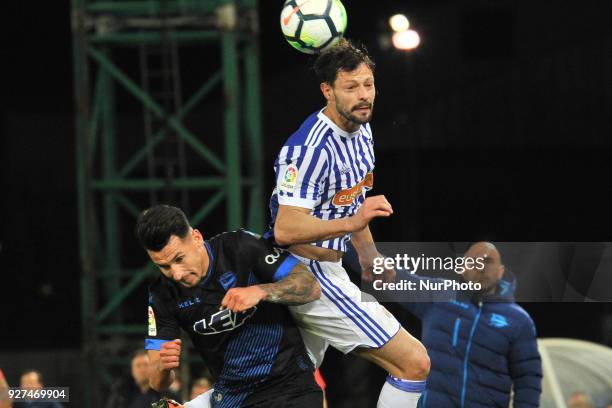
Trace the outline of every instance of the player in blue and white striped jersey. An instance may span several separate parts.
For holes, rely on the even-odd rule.
[[[278,244],[289,247],[289,251],[308,266],[321,286],[321,298],[309,304],[290,308],[297,322],[310,355],[317,366],[321,364],[326,348],[330,345],[345,353],[354,353],[377,364],[390,373],[378,399],[378,408],[412,408],[416,406],[429,370],[429,358],[423,345],[406,331],[384,307],[375,301],[363,302],[361,290],[351,282],[342,266],[341,259],[350,240],[357,251],[362,267],[368,271],[378,253],[367,223],[375,217],[389,217],[394,210],[383,195],[366,198],[366,192],[372,188],[375,160],[370,122],[375,98],[374,65],[365,51],[357,48],[345,39],[320,55],[314,65],[321,82],[321,90],[327,102],[325,108],[312,114],[285,143],[275,163],[276,185],[270,204],[272,219],[270,231]]]
[[[303,208],[312,208],[314,217],[323,220],[331,220],[353,216],[366,199],[362,191],[371,189],[373,182],[374,155],[371,131],[369,124],[362,125],[356,132],[348,132],[339,127],[321,111],[312,114],[282,148],[275,164],[275,173],[282,176],[272,197],[271,207],[273,220],[275,219],[279,204],[297,206]],[[346,252],[347,244],[350,240],[350,234],[316,242],[315,246]],[[282,165],[284,171],[278,171]]]

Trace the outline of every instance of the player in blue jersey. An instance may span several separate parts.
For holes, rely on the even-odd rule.
[[[317,366],[321,364],[326,348],[330,345],[344,353],[354,353],[377,364],[390,373],[378,399],[378,408],[414,408],[424,387],[430,364],[426,350],[418,340],[409,334],[389,312],[376,301],[363,302],[360,288],[352,284],[340,261],[350,240],[357,251],[363,270],[371,270],[374,258],[379,256],[367,223],[375,217],[389,217],[394,211],[383,195],[366,198],[366,192],[372,188],[375,162],[372,131],[370,124],[375,100],[374,64],[365,51],[354,46],[347,40],[342,40],[339,44],[319,55],[315,63],[315,71],[320,80],[320,89],[327,102],[325,107],[309,116],[296,132],[285,142],[275,163],[276,185],[270,204],[272,219],[270,231],[278,244],[288,247],[289,251],[310,268],[321,286],[322,294],[319,300],[305,305],[289,307],[300,328],[309,353]],[[388,278],[392,279],[395,273],[391,269]]]
[[[150,384],[158,391],[168,388],[175,376],[174,370],[179,367],[181,346],[180,331],[186,332],[215,379],[214,391],[186,404],[186,407],[236,408],[247,407],[309,408],[323,406],[322,390],[316,385],[313,374],[314,368],[306,352],[300,333],[285,306],[303,304],[319,298],[321,289],[309,270],[290,254],[272,246],[269,241],[244,231],[224,233],[205,241],[198,230],[191,228],[183,212],[179,208],[163,205],[150,208],[141,214],[137,223],[137,236],[151,259],[161,271],[161,276],[150,286],[148,316],[149,322],[146,344],[151,364]]]

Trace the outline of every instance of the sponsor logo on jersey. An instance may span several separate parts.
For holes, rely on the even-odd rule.
[[[228,290],[236,284],[237,277],[236,276],[232,271],[226,271],[218,280],[221,285],[226,291]]]
[[[298,168],[294,164],[290,164],[287,168],[283,177],[283,179],[280,183],[279,188],[282,191],[289,193],[293,193],[296,185],[298,174]]]
[[[157,336],[157,333],[155,315],[152,306],[148,306],[148,335],[151,336]]]
[[[356,198],[362,194],[364,189],[369,190],[373,187],[373,173],[370,172],[366,174],[365,178],[353,187],[343,190],[342,190],[335,194],[332,200],[332,204],[336,206],[347,206],[352,205]]]
[[[274,254],[270,254],[265,257],[264,259],[267,264],[271,265],[277,262],[281,255],[283,251],[282,249],[275,247],[273,249]]]
[[[247,319],[253,316],[257,309],[256,306],[245,311],[236,313],[228,309],[224,309],[211,315],[208,319],[205,318],[194,323],[193,330],[197,333],[203,335],[211,335],[233,330],[243,325]]]
[[[189,298],[178,303],[178,307],[181,309],[187,308],[194,305],[201,303],[201,299],[200,298],[196,296],[196,297]]]

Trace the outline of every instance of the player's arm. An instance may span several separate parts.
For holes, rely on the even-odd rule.
[[[222,306],[230,309],[235,312],[244,311],[256,305],[261,301],[265,301],[289,305],[301,305],[315,300],[320,297],[320,286],[312,273],[295,257],[288,252],[274,246],[271,241],[245,232],[238,232],[235,236],[235,245],[241,248],[240,256],[250,267],[252,272],[257,279],[261,283],[247,287],[230,288],[222,301]]]
[[[312,209],[280,204],[274,226],[274,237],[277,243],[283,246],[308,243],[330,239],[361,231],[366,228],[371,219],[378,217],[389,217],[393,212],[391,205],[383,195],[367,197],[355,215],[348,217],[331,220],[322,220],[310,214]]]
[[[373,273],[374,259],[380,257],[385,257],[378,252],[372,235],[368,225],[365,228],[352,234],[351,241],[358,255],[359,261],[362,271],[362,278],[366,281],[371,281],[374,277]],[[383,277],[386,282],[390,282],[395,280],[396,272],[394,269],[384,268]]]
[[[284,147],[279,155],[276,185],[277,198],[279,205],[274,226],[274,236],[277,243],[282,246],[310,243],[339,237],[365,228],[370,220],[375,217],[388,217],[393,213],[392,208],[384,196],[369,197],[354,216],[331,220],[321,220],[311,214],[323,194],[323,188],[330,174],[330,166],[328,152],[322,148],[305,147],[292,149]]]
[[[358,255],[361,266],[372,266],[374,262],[374,259],[380,255],[374,242],[369,226],[366,226],[365,228],[352,234],[351,241]]]
[[[261,301],[265,301],[287,305],[300,305],[319,299],[321,292],[319,284],[312,273],[302,264],[297,261],[287,276],[276,282],[255,285],[244,288],[233,288],[228,291],[221,303],[222,306],[230,309],[235,312],[239,312],[250,309]]]
[[[176,376],[174,369],[178,368],[180,363],[181,339],[175,339],[175,340],[163,343],[160,348],[160,350],[148,350],[147,352],[149,359],[151,370],[150,368],[149,380],[150,386],[156,391],[161,392],[169,388]]]
[[[262,300],[274,303],[279,303],[289,305],[299,305],[311,302],[320,298],[321,292],[320,286],[312,273],[302,263],[297,263],[286,277],[275,283],[255,285],[265,292],[265,296]]]
[[[174,316],[168,309],[156,290],[152,289],[149,292],[148,321],[148,327],[147,336],[145,340],[145,348],[149,357],[150,368],[149,378],[149,382],[152,388],[158,391],[166,390],[174,380],[175,376],[174,370],[179,367],[179,360],[181,348],[180,333],[180,329]]]

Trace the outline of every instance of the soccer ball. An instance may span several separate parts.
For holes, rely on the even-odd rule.
[[[340,0],[286,0],[283,7],[280,18],[281,28],[286,39],[295,49],[308,54],[313,54],[329,48],[339,41],[346,29],[347,23],[347,17],[345,9]]]

